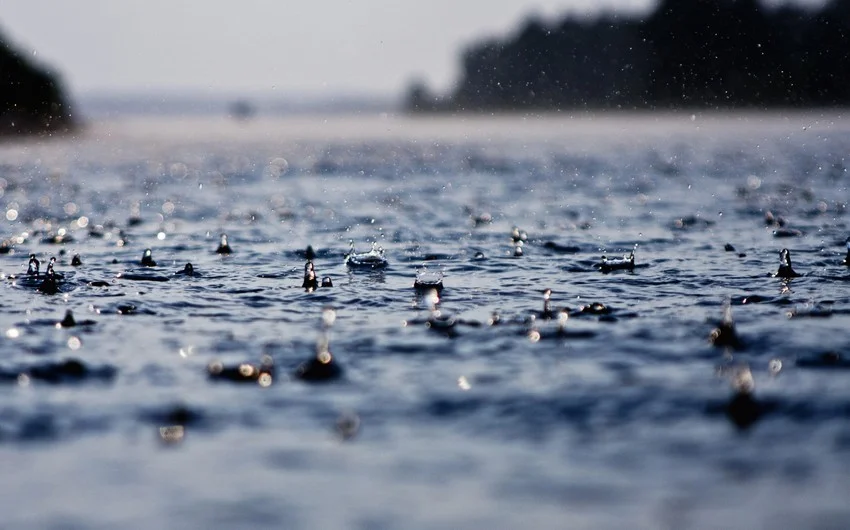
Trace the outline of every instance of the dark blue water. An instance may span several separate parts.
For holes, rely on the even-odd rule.
[[[0,528],[672,528],[844,528],[850,525],[850,383],[850,270],[843,262],[846,251],[850,120],[833,114],[669,115],[407,119],[380,117],[237,122],[167,119],[96,124],[77,138],[0,146],[0,197],[3,246],[0,315]],[[351,241],[363,253],[375,242],[385,250],[387,268],[351,269],[343,263]],[[25,273],[31,252],[45,266],[55,255],[58,293],[46,295]],[[319,381],[298,378],[326,338],[338,373]],[[729,299],[739,347],[709,342]],[[314,271],[334,284],[308,293],[302,286],[307,245],[315,249]],[[422,268],[443,280],[439,299],[412,287]],[[603,273],[597,264],[635,251],[635,267]],[[789,248],[797,278],[774,278],[781,248]],[[70,308],[78,326],[56,327]],[[322,324],[323,307],[337,316],[330,329]],[[224,232],[233,253],[215,253]],[[198,276],[174,275],[191,261]],[[139,264],[147,247],[158,266]],[[549,312],[544,312],[544,289],[551,289]],[[211,376],[211,362],[227,376]]]

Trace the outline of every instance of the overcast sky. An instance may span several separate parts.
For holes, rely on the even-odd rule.
[[[524,18],[533,12],[550,18],[567,13],[597,13],[602,8],[623,12],[642,12],[654,5],[652,0],[105,0],[0,0],[0,31],[18,47],[36,54],[37,58],[60,72],[73,93],[108,92],[160,92],[166,90],[236,93],[277,91],[282,94],[398,94],[417,76],[439,90],[447,89],[458,76],[460,49],[484,36],[503,35],[516,29]]]
[[[412,78],[421,77],[437,88],[446,88],[457,78],[459,49],[485,35],[501,35],[514,29],[527,14],[536,13],[549,16],[607,6],[623,11],[647,9],[651,0],[229,0],[0,0],[0,31],[19,48],[36,53],[37,58],[60,72],[72,92],[195,90],[222,92],[244,92],[394,94],[404,89]]]

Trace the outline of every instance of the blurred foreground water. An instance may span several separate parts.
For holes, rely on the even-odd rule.
[[[0,145],[0,205],[3,209],[0,324],[0,528],[66,528],[469,528],[844,528],[850,524],[845,492],[850,491],[850,269],[844,264],[850,155],[850,120],[837,112],[787,114],[653,114],[559,117],[342,117],[250,120],[156,118],[94,123],[81,137]],[[298,368],[328,346],[342,374],[329,380],[301,381]],[[351,241],[360,254],[382,246],[388,267],[351,269],[343,262]],[[40,275],[56,256],[57,294],[39,292],[42,280],[25,277],[30,254],[40,261]],[[730,300],[737,341],[709,340]],[[302,288],[308,244],[318,279],[331,278],[334,287]],[[774,278],[782,248],[789,249],[798,278]],[[636,267],[605,272],[597,265],[634,251]],[[443,281],[439,295],[412,288],[418,274],[423,283]],[[57,326],[70,308],[78,326]],[[335,309],[335,322],[322,324],[323,307]],[[215,252],[225,232],[232,254]],[[157,266],[140,266],[147,247]],[[175,275],[190,261],[198,275]]]

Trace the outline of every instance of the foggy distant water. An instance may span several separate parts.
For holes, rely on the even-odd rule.
[[[448,528],[842,528],[850,524],[850,390],[847,328],[850,324],[850,269],[845,265],[850,123],[840,112],[781,114],[682,114],[399,118],[340,116],[235,121],[213,118],[128,118],[94,124],[77,138],[0,144],[0,214],[7,253],[0,254],[0,487],[0,528],[300,528],[415,529]],[[315,356],[324,307],[336,309],[329,349],[344,371],[341,378],[316,384],[295,378],[296,367]],[[265,354],[275,361],[271,384],[211,379],[208,364],[259,366]],[[351,240],[360,253],[381,245],[389,264],[385,269],[351,270],[343,262]],[[55,255],[59,293],[43,294],[25,273],[31,252],[40,260],[40,273]],[[741,348],[718,347],[708,341],[729,299]],[[316,249],[315,271],[335,284],[309,293],[302,288],[306,246]],[[438,305],[412,287],[423,267],[444,277]],[[634,250],[636,268],[602,273],[601,257],[618,258]],[[774,278],[782,248],[790,248],[796,279]],[[82,326],[57,329],[68,308]],[[215,253],[224,232],[234,253]],[[200,276],[174,275],[190,261]],[[138,264],[148,247],[157,267]],[[551,289],[550,313],[542,312],[546,288]],[[586,308],[597,301],[611,311]]]

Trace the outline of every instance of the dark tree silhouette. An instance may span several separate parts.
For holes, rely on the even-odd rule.
[[[11,49],[0,35],[0,136],[12,134],[31,134],[64,132],[74,127],[69,105],[55,76],[31,64],[19,51]]]
[[[441,99],[432,96],[424,83],[419,83],[409,92],[408,110],[463,110],[482,111],[519,109],[640,108],[701,107],[715,108],[850,105],[850,0],[832,0],[817,12],[787,5],[776,9],[767,9],[755,0],[662,0],[643,20],[606,15],[591,20],[567,17],[552,25],[536,18],[526,20],[516,34],[504,40],[489,40],[472,46],[463,53],[463,74],[453,93]]]

